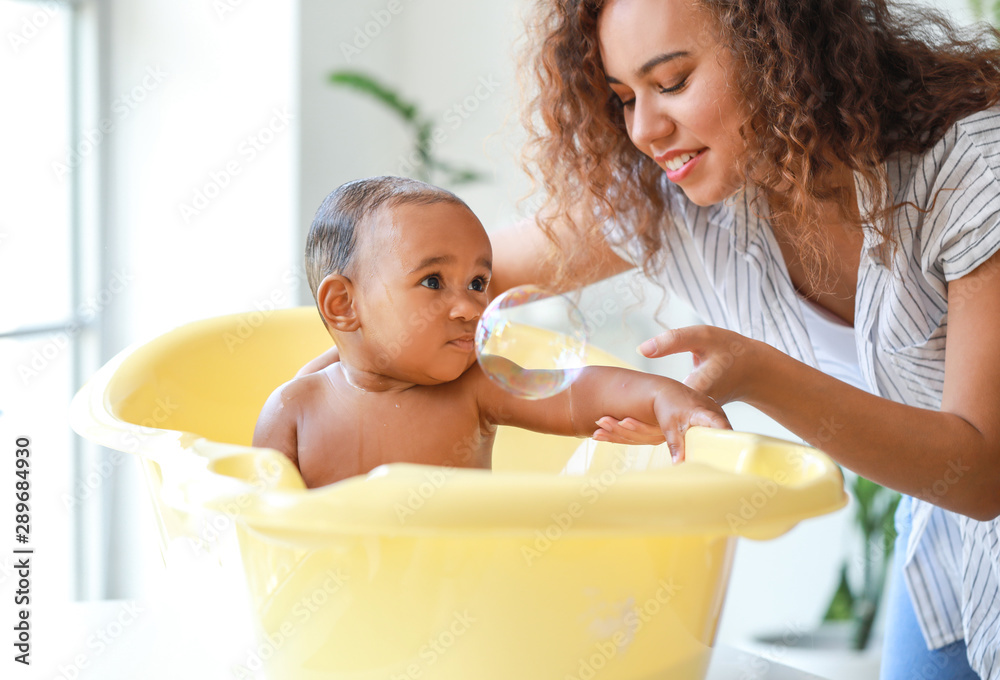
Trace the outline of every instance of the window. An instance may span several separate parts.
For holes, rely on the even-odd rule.
[[[5,161],[0,166],[0,291],[0,433],[0,450],[10,453],[17,436],[31,439],[31,518],[29,546],[40,554],[31,571],[36,597],[56,601],[69,599],[77,593],[78,560],[72,548],[82,489],[75,481],[84,445],[68,426],[69,400],[96,363],[96,323],[99,299],[89,297],[83,254],[96,246],[82,207],[83,163],[90,152],[83,131],[80,90],[81,74],[79,15],[84,3],[0,0],[1,68],[0,87],[10,98],[0,110],[0,147]],[[0,583],[10,577],[10,557],[0,558]]]

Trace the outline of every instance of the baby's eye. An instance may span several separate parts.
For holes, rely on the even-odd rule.
[[[472,290],[478,292],[483,292],[486,290],[488,283],[485,278],[481,277],[477,277],[470,283],[469,288]]]
[[[428,288],[437,290],[441,288],[441,284],[440,279],[437,275],[432,275],[424,278],[420,283],[420,284]]]

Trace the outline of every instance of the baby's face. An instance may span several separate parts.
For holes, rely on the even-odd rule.
[[[474,336],[476,325],[488,302],[486,291],[491,274],[492,251],[489,239],[479,220],[467,208],[451,203],[438,203],[430,205],[404,205],[382,212],[358,240],[359,267],[356,296],[366,359],[371,369],[397,379],[418,384],[436,384],[455,380],[475,361]]]

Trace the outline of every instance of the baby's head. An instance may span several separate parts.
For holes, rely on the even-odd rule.
[[[340,349],[342,360],[356,368],[419,384],[434,384],[457,379],[475,360],[473,338],[477,322],[488,301],[486,291],[491,273],[492,250],[485,229],[465,203],[451,192],[411,179],[385,176],[347,182],[326,197],[315,216],[307,240],[305,258],[308,281],[323,320]]]

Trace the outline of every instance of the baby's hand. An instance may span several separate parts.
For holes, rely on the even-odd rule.
[[[653,404],[658,424],[665,438],[674,463],[684,461],[684,436],[688,428],[695,425],[725,429],[732,429],[727,417],[721,407],[713,399],[678,382],[672,380],[658,392]]]
[[[657,392],[653,405],[658,424],[646,423],[631,417],[620,420],[607,416],[596,421],[600,428],[592,435],[595,440],[629,444],[659,444],[666,441],[674,463],[684,460],[684,436],[688,428],[697,425],[731,430],[729,421],[721,407],[710,397],[693,390],[674,380],[670,382]]]

